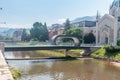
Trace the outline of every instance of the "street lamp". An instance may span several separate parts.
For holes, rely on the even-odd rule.
[[[6,24],[6,22],[0,22],[0,24]],[[1,10],[4,8],[0,7],[0,11]]]

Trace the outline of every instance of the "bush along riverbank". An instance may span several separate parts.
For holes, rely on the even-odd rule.
[[[94,58],[106,60],[117,62],[120,62],[120,47],[118,46],[112,47],[114,46],[106,46],[104,47],[103,47],[99,49],[98,49],[90,54],[90,56],[94,57]]]
[[[14,79],[14,80],[18,80],[16,79],[19,78],[21,75],[21,71],[15,68],[10,66],[11,67],[9,67],[11,72]]]

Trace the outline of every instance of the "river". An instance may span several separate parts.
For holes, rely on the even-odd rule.
[[[21,70],[22,72],[22,76],[17,80],[120,80],[120,68],[113,65],[106,61],[102,61],[93,59],[86,59],[82,58],[80,59],[74,60],[70,60],[54,59],[50,59],[32,60],[8,60],[8,64],[11,66],[15,67]],[[40,56],[34,52],[30,51],[26,52],[22,52],[23,51],[19,52],[5,52],[5,57],[7,58],[11,58],[32,57]],[[35,55],[31,55],[31,53],[33,54]]]

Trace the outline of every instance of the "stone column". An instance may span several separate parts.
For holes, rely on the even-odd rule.
[[[69,56],[68,53],[69,50],[67,48],[65,51],[65,56],[68,57]]]
[[[0,42],[0,49],[3,54],[4,52],[4,42]]]
[[[98,44],[98,22],[96,22],[96,47]]]
[[[115,24],[114,29],[114,44],[112,45],[116,46],[117,44],[117,33],[118,33],[117,29],[118,25],[117,20],[116,18],[115,22],[114,26]]]

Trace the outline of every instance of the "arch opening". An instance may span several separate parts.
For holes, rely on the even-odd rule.
[[[62,42],[64,45],[64,42],[69,43],[65,45],[70,45],[71,43],[71,46],[80,46],[80,43],[78,38],[70,36],[62,35],[56,35],[54,36],[53,36],[52,40],[52,44],[55,45],[62,45]]]

